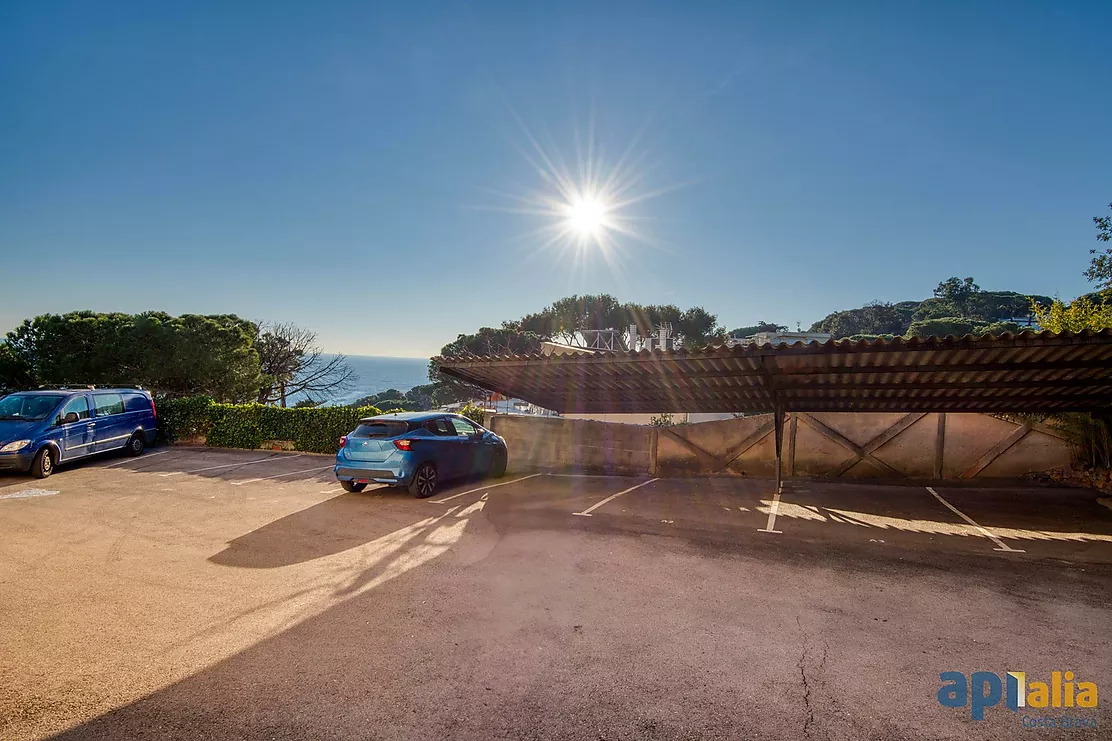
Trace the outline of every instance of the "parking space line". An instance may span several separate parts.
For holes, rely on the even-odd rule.
[[[998,546],[993,550],[1018,553],[1025,553],[1025,550],[1011,548],[1005,543],[948,502],[943,498],[930,486],[925,488],[940,502],[950,510],[976,529],[983,535],[993,541]]]
[[[275,479],[307,472],[317,471],[321,471],[334,468],[332,465],[318,467],[285,473],[266,477],[262,477],[239,481],[231,482],[231,485],[239,486],[254,482]]]
[[[769,512],[768,520],[765,528],[756,530],[759,532],[764,532],[776,534],[782,534],[782,531],[774,529],[775,522],[778,512],[781,494],[781,488],[777,488]]]
[[[190,474],[240,466],[252,465],[253,464],[277,460],[287,460],[302,456],[300,454],[289,456],[273,456],[262,459],[258,459],[251,461],[226,464],[187,471],[180,471],[159,474],[163,477],[167,477],[184,474]]]
[[[126,463],[141,462],[147,459],[152,458],[172,451],[159,451],[132,458],[128,458],[112,463],[103,466],[99,466],[99,468],[109,468],[125,464]]]
[[[438,500],[430,500],[434,503],[444,503],[465,495],[503,486],[521,481],[539,476],[544,474],[538,473],[508,481],[481,487],[449,496]]]
[[[56,490],[28,489],[6,494],[0,495],[0,500],[38,497],[58,495],[60,492]]]
[[[592,516],[591,512],[620,496],[657,481],[660,478],[653,478],[612,495],[606,498],[594,505],[581,512],[574,512],[573,515],[582,516]]]

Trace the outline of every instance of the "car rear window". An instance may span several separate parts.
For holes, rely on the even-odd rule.
[[[375,438],[385,438],[394,437],[403,434],[408,431],[408,425],[404,422],[400,421],[396,422],[375,422],[360,423],[351,435],[352,437]]]

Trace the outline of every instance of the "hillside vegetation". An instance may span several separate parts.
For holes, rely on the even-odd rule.
[[[903,301],[896,303],[873,302],[859,308],[834,312],[811,325],[811,331],[830,333],[836,339],[848,338],[855,339],[905,337],[922,337],[975,334],[998,334],[1021,331],[1034,316],[1034,305],[1049,306],[1053,302],[1050,297],[1039,295],[1030,296],[1011,291],[983,291],[970,276],[963,279],[953,277],[938,284],[933,297],[918,301]]]

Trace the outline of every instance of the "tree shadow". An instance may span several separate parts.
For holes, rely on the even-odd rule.
[[[225,548],[207,560],[218,565],[242,568],[268,569],[288,566],[343,552],[370,542],[397,529],[400,525],[395,516],[385,516],[378,497],[364,493],[339,495],[271,522],[230,541]],[[414,519],[421,519],[423,513],[413,512]]]
[[[438,634],[428,617],[367,629],[367,615],[383,600],[401,606],[415,603],[428,589],[442,590],[442,580],[420,569],[446,553],[462,536],[469,521],[482,507],[453,508],[401,528],[381,523],[349,565],[328,572],[320,579],[268,602],[250,607],[197,633],[182,636],[167,652],[189,654],[249,637],[254,642],[197,673],[53,737],[59,739],[102,739],[144,738],[155,732],[159,738],[324,738],[328,718],[342,720],[347,703],[355,699],[375,701],[384,676],[401,676],[401,670],[384,671],[376,663],[395,655],[413,656]],[[335,523],[338,516],[363,513],[359,497],[337,497],[331,507],[314,506],[312,514],[296,513],[291,522]],[[345,680],[355,682],[348,693],[337,694],[331,685],[312,683],[311,676],[339,668]],[[289,716],[275,722],[262,720],[258,712],[265,706],[318,716],[316,722]],[[291,532],[290,523],[267,530],[268,539]],[[386,598],[370,595],[383,587],[393,596]],[[277,632],[259,631],[260,624],[274,624]],[[248,567],[270,567],[276,563],[248,563]],[[366,737],[349,733],[342,737]]]

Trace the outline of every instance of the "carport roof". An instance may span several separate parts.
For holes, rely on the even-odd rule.
[[[1051,412],[1108,410],[1112,405],[1112,330],[1074,333],[1026,332],[1017,335],[830,341],[823,343],[710,348],[690,351],[599,352],[583,355],[454,356],[435,359],[445,375],[563,413],[763,412],[877,411]]]

